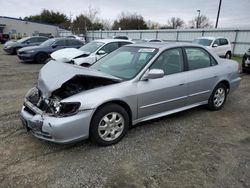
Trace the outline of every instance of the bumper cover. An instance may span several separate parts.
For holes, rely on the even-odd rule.
[[[35,55],[33,54],[21,54],[19,53],[17,54],[19,59],[25,61],[33,61],[35,57]]]
[[[20,116],[22,123],[35,137],[45,140],[57,143],[69,143],[74,142],[80,140],[87,139],[89,136],[89,129],[92,115],[94,110],[79,111],[78,113],[72,116],[64,117],[52,117],[45,114],[40,111],[34,107],[26,101],[21,111]]]

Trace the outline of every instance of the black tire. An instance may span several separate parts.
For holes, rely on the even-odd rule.
[[[229,50],[225,55],[226,60],[227,59],[231,59],[231,52]]]
[[[120,141],[126,134],[128,130],[129,126],[129,116],[127,112],[124,108],[119,105],[111,103],[111,104],[104,105],[104,106],[97,110],[92,119],[90,127],[90,137],[91,141],[99,145],[106,146],[114,144]],[[123,123],[123,127],[122,131],[118,134],[119,136],[113,140],[108,141],[103,139],[100,135],[102,133],[99,133],[99,125],[103,122],[104,122],[103,118],[112,113],[116,113],[122,116],[119,117],[122,117],[124,121],[122,121]],[[106,131],[109,132],[110,132],[110,130],[103,130],[105,135]],[[112,133],[109,133],[106,135],[110,135]],[[117,131],[116,135],[118,133]]]
[[[18,48],[13,49],[12,53],[13,55],[17,55],[17,53],[20,48],[21,47],[16,47]]]
[[[47,61],[48,55],[45,53],[38,53],[35,57],[35,62],[37,62],[39,64],[45,63],[46,59]]]
[[[220,110],[224,105],[224,104],[226,101],[228,90],[228,88],[224,85],[226,84],[220,83],[214,88],[214,89],[208,101],[208,105],[207,105],[209,110],[214,110],[212,111]],[[222,103],[218,103],[221,105],[216,105],[215,98],[217,93],[219,89],[222,89],[224,92],[224,99]]]

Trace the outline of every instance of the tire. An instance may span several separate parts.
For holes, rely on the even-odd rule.
[[[126,134],[129,127],[129,116],[127,112],[124,108],[119,105],[115,104],[107,104],[99,109],[94,115],[91,122],[90,129],[90,137],[91,141],[99,145],[106,146],[114,144],[120,141]],[[115,121],[120,121],[116,123],[115,122]]]
[[[227,59],[231,59],[231,52],[229,50],[225,55],[226,60]]]
[[[16,47],[18,48],[13,49],[12,53],[13,55],[17,55],[17,53],[20,48],[21,47]]]
[[[43,63],[47,60],[48,56],[46,53],[38,53],[35,57],[35,62],[39,63],[37,64],[42,64]]]
[[[228,88],[222,83],[219,83],[214,89],[208,101],[208,109],[210,110],[217,111],[215,110],[220,110],[223,106],[226,101],[227,96],[227,92]]]

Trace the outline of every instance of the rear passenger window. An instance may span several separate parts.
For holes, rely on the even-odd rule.
[[[41,37],[39,38],[37,38],[38,43],[39,42],[43,42],[47,40],[47,38]]]
[[[119,42],[119,47],[121,47],[125,45],[132,44],[129,42]]]
[[[167,50],[160,55],[157,59],[152,65],[150,68],[151,69],[161,69],[163,70],[165,75],[169,75],[181,72],[183,71],[183,61],[182,50],[179,48],[174,48],[176,49],[171,49]]]
[[[193,70],[198,69],[209,67],[212,65],[211,60],[212,59],[214,61],[212,57],[210,60],[210,55],[204,50],[200,48],[187,48],[185,49],[186,51],[187,57],[189,70]],[[214,63],[216,63],[215,61]]]
[[[67,46],[67,41],[65,40],[60,40],[56,42],[56,45],[59,46]]]

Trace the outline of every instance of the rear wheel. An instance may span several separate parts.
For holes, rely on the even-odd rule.
[[[228,89],[223,83],[219,83],[215,88],[212,93],[209,99],[208,104],[208,108],[211,110],[220,110],[223,106],[226,100],[227,95],[227,91]]]
[[[113,104],[109,104],[102,107],[97,111],[93,117],[90,128],[90,137],[93,142],[98,144],[101,145],[106,146],[114,144],[120,141],[125,135],[128,129],[129,125],[129,118],[128,114],[125,109],[120,106],[121,105]]]
[[[35,61],[40,64],[41,63],[43,63],[47,60],[48,56],[46,53],[38,53],[35,57]]]
[[[225,55],[226,60],[227,59],[231,59],[231,52],[229,50]]]

